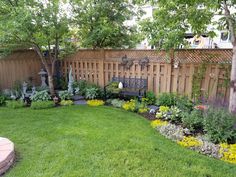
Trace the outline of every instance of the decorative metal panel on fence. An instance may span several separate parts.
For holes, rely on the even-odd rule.
[[[211,98],[220,97],[227,101],[229,94],[229,89],[227,83],[229,78],[232,50],[228,49],[201,49],[179,50],[169,52],[150,50],[79,50],[76,54],[61,61],[59,65],[59,69],[62,75],[67,78],[71,64],[73,71],[73,75],[76,80],[83,80],[100,85],[102,87],[110,82],[113,76],[120,77],[141,78],[148,78],[148,90],[153,91],[157,94],[165,92],[175,92],[191,96],[193,91],[192,89],[194,84],[193,77],[198,74],[200,66],[204,63],[206,63],[206,69],[201,84],[201,90],[202,94],[207,94]],[[35,53],[30,51],[13,54],[9,59],[0,60],[0,84],[2,88],[9,88],[15,80],[27,80],[28,77],[33,77],[38,84],[40,78],[37,74],[41,67],[40,61]],[[146,58],[150,61],[144,66],[140,65],[140,60]],[[122,58],[127,60],[130,67],[122,65]]]

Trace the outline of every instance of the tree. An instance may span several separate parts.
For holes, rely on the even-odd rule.
[[[53,76],[55,68],[55,62],[66,54],[73,50],[73,44],[70,42],[71,34],[69,26],[70,20],[67,13],[62,9],[63,3],[61,0],[1,0],[0,5],[0,45],[2,50],[3,50],[2,54],[8,54],[12,52],[17,49],[32,49],[37,53],[47,72],[48,76],[49,89],[52,96],[55,94],[54,87],[54,81]]]
[[[139,12],[137,9],[135,13],[134,6],[127,0],[72,0],[73,4],[75,16],[75,23],[77,23],[79,27],[78,32],[78,37],[82,47],[93,48],[127,48],[127,47],[131,48],[135,46],[139,40],[139,36],[137,33],[136,26],[124,24],[133,17],[137,16]]]
[[[220,28],[224,27],[224,28],[229,30],[231,37],[231,42],[233,46],[232,68],[231,71],[231,84],[230,95],[229,108],[230,112],[236,112],[236,13],[235,15],[236,0],[180,0],[157,0],[159,1],[152,0],[153,5],[157,6],[153,18],[145,21],[141,23],[142,27],[142,30],[146,35],[150,41],[150,43],[164,49],[178,48],[180,44],[184,44],[185,42],[184,38],[186,32],[190,29],[194,34],[199,35],[204,33],[212,36],[214,35],[213,31],[209,31],[206,27],[210,24],[217,24]],[[218,21],[214,21],[214,15],[216,14],[222,15],[222,18]]]

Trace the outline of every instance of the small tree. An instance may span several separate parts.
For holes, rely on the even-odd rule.
[[[235,15],[236,0],[180,0],[182,1],[176,0],[152,0],[153,5],[157,7],[154,14],[153,19],[146,20],[141,23],[143,31],[149,39],[150,43],[164,49],[178,48],[180,44],[184,44],[185,42],[184,38],[186,32],[190,30],[197,35],[200,35],[207,32],[209,36],[213,36],[215,34],[213,32],[206,29],[209,24],[218,24],[218,27],[228,29],[230,33],[231,37],[231,42],[233,46],[232,68],[231,71],[231,85],[229,107],[230,112],[236,112],[236,20]],[[222,15],[222,18],[218,21],[214,21],[214,14]]]
[[[127,0],[118,0],[114,1],[108,0],[72,0],[75,16],[75,22],[79,27],[78,32],[78,36],[80,43],[82,47],[94,48],[132,48],[138,43],[140,38],[137,32],[136,26],[133,26],[125,23],[129,20],[138,15],[140,11],[135,9],[133,5]]]
[[[55,68],[55,62],[60,58],[69,53],[74,49],[73,45],[70,41],[71,37],[71,34],[69,26],[70,20],[66,12],[62,8],[64,1],[59,0],[2,0],[0,3],[0,45],[5,55],[10,53],[15,50],[24,48],[27,49],[32,49],[37,53],[47,72],[48,78],[49,88],[51,95],[55,95],[53,80],[53,76]]]

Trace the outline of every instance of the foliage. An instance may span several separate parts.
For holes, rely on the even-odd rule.
[[[124,103],[122,107],[124,108],[122,109],[126,109],[124,110],[135,112],[137,109],[137,101],[133,99],[131,99],[131,100]]]
[[[175,105],[176,103],[176,99],[177,95],[172,93],[163,93],[159,95],[157,99],[157,105],[162,106],[166,106],[170,107]]]
[[[88,99],[94,99],[98,97],[99,95],[99,88],[95,87],[90,87],[92,88],[86,88],[85,98]]]
[[[78,86],[80,90],[81,95],[85,96],[86,92],[86,88],[88,87],[88,82],[87,84],[86,80],[79,80],[78,82]]]
[[[169,109],[171,109],[167,106],[160,106],[159,111],[156,113],[156,117],[160,119],[160,118],[167,119],[168,119],[168,118],[170,114],[169,113]]]
[[[6,97],[2,94],[0,92],[0,106],[1,106],[5,105],[6,101]]]
[[[137,34],[136,26],[127,25],[126,21],[137,15],[133,9],[133,5],[127,0],[118,0],[114,1],[104,0],[100,0],[96,1],[96,3],[92,0],[73,0],[74,2],[73,6],[76,16],[75,20],[77,24],[80,28],[77,30],[77,34],[82,47],[91,48],[119,48],[134,47],[138,41],[139,37]]]
[[[152,127],[155,128],[159,126],[164,126],[168,124],[168,122],[167,121],[163,121],[159,119],[152,121],[151,124]]]
[[[53,101],[34,101],[31,103],[31,107],[29,108],[34,109],[46,109],[54,107],[55,105]]]
[[[182,119],[181,119],[184,126],[188,128],[189,129],[193,132],[197,130],[202,130],[203,128],[204,117],[203,116],[203,112],[199,110],[193,110],[191,113],[185,112],[182,113]]]
[[[12,109],[16,109],[21,108],[25,106],[24,102],[21,100],[16,100],[18,101],[15,100],[13,101],[7,101],[6,104],[7,107]]]
[[[119,93],[121,89],[119,89],[118,84],[119,86],[119,82],[112,82],[106,87],[108,88],[106,88],[108,92],[113,93]]]
[[[145,107],[146,108],[140,108],[138,109],[138,113],[145,113],[149,111],[149,109]]]
[[[149,90],[146,94],[146,97],[144,98],[146,103],[148,104],[146,105],[154,105],[156,102],[156,96],[154,92],[150,91]]]
[[[178,141],[178,144],[185,147],[190,147],[188,148],[195,147],[203,145],[201,144],[203,143],[196,138],[191,136],[185,137],[187,136],[185,136],[182,141]]]
[[[34,101],[47,101],[51,99],[50,95],[49,95],[47,90],[42,90],[44,91],[36,91],[35,94],[30,97],[31,100]]]
[[[180,126],[178,126],[174,124],[168,123],[168,124],[163,126],[157,127],[157,128],[162,135],[169,139],[176,141],[182,140],[184,136],[184,129]]]
[[[106,103],[102,100],[88,100],[87,103],[89,106],[101,106],[105,104]]]
[[[204,130],[209,138],[210,138],[212,142],[216,143],[227,142],[234,142],[236,139],[236,131],[234,127],[235,123],[235,117],[226,110],[218,108],[209,108],[207,112],[204,115]]]
[[[71,100],[62,100],[60,103],[60,105],[65,106],[70,106],[74,104],[75,103]]]
[[[176,106],[172,106],[169,111],[171,113],[170,118],[171,121],[176,122],[180,122],[181,120],[181,110],[177,107]]]
[[[111,105],[118,108],[121,108],[125,102],[124,100],[114,99],[111,100]]]
[[[59,91],[58,96],[59,94],[59,97],[63,100],[70,100],[72,97],[74,95],[69,92],[67,91],[69,90],[65,90],[63,91]]]
[[[177,107],[182,111],[187,112],[191,112],[193,109],[194,104],[193,103],[187,96],[183,96],[179,95],[176,97],[176,105],[175,103],[176,107]]]
[[[220,145],[220,153],[222,156],[221,160],[232,163],[236,164],[236,144],[231,144],[223,143],[221,144]]]

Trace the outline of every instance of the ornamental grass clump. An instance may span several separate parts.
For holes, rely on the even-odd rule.
[[[101,106],[105,104],[106,103],[102,100],[88,100],[87,103],[89,106]]]
[[[168,122],[167,121],[163,121],[158,119],[159,120],[155,120],[151,122],[151,126],[154,128],[161,126],[164,126],[168,124]]]
[[[197,138],[190,136],[186,137],[186,135],[183,139],[183,140],[177,142],[178,144],[184,147],[190,148],[194,147],[198,147],[202,145],[202,142],[197,139]]]

